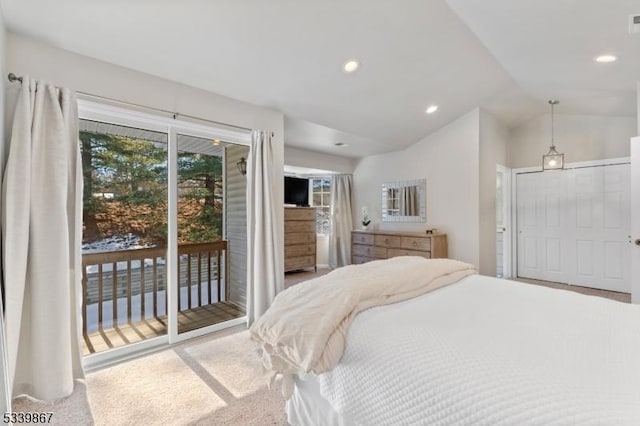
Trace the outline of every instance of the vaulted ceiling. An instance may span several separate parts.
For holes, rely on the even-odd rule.
[[[556,98],[561,100],[560,111],[580,114],[634,116],[636,112],[636,82],[640,81],[640,33],[630,35],[629,28],[631,14],[640,15],[640,0],[491,0],[487,1],[467,0],[446,0],[450,6],[471,29],[524,92],[536,99],[547,99]],[[604,54],[616,55],[618,61],[607,64],[596,63],[595,58]]]
[[[640,13],[640,0],[428,0],[258,1],[252,0],[168,1],[0,0],[8,29],[47,44],[255,104],[284,111],[287,145],[355,157],[404,148],[479,105],[488,108],[511,126],[546,110],[546,98],[561,98],[564,113],[635,115],[635,80],[640,78],[640,37],[626,34],[629,13]],[[604,66],[593,61],[593,57],[606,51],[618,54],[620,61]],[[360,61],[360,68],[353,74],[344,73],[341,66],[352,57]],[[425,107],[434,104],[440,105],[437,113],[425,115]],[[334,147],[335,141],[348,144],[345,148]]]

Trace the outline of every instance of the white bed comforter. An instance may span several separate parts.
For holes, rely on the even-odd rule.
[[[292,287],[279,294],[266,312],[254,322],[250,329],[250,336],[259,346],[259,355],[266,373],[273,380],[278,374],[283,376],[283,394],[288,400],[293,389],[293,374],[313,372],[319,374],[333,368],[341,358],[345,345],[345,339],[351,322],[360,312],[372,307],[400,302],[456,282],[475,272],[473,265],[450,259],[428,259],[412,256],[404,256],[357,265],[350,265],[334,270],[328,274]]]
[[[640,425],[640,307],[574,293],[474,275],[455,284],[407,301],[362,312],[351,325],[343,358],[333,370],[318,376],[321,393],[338,412],[362,425],[395,424],[450,425]]]

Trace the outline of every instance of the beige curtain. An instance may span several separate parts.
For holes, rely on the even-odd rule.
[[[247,169],[247,240],[248,245],[247,274],[247,320],[250,325],[263,314],[271,304],[277,294],[284,289],[284,269],[279,248],[282,236],[279,231],[281,227],[277,222],[276,209],[282,206],[275,206],[273,188],[275,184],[273,165],[274,159],[272,139],[271,135],[261,131],[253,131],[251,147]]]
[[[334,175],[331,181],[331,229],[329,243],[329,267],[333,269],[350,264],[351,262],[351,231],[353,230],[352,207],[352,175]]]
[[[9,379],[13,395],[27,394],[37,399],[50,401],[72,394],[75,379],[83,377],[80,348],[81,299],[82,176],[77,127],[78,120],[75,94],[68,89],[62,89],[24,77],[16,107],[2,193],[3,209],[2,219],[4,280],[6,293],[6,315]]]

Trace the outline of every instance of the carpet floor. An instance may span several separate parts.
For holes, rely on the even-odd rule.
[[[45,404],[25,398],[16,398],[13,403],[13,411],[18,412],[48,411],[53,412],[52,424],[63,425],[287,425],[285,415],[284,400],[281,396],[279,382],[271,391],[267,388],[254,347],[244,326],[238,326],[215,335],[187,342],[162,351],[89,374],[85,383],[78,383],[72,395],[53,404]]]
[[[327,268],[318,268],[317,271],[296,271],[285,273],[285,288],[288,288],[296,284],[319,277],[331,272],[331,270]]]
[[[582,294],[606,298],[626,303],[631,303],[631,294],[598,289],[574,285],[570,285],[561,283],[536,280],[524,278],[515,278],[515,280],[525,283],[576,292]]]
[[[209,336],[183,343],[156,353],[88,374],[85,382],[77,382],[73,395],[53,403],[44,403],[24,397],[15,399],[12,408],[14,412],[53,412],[52,425],[88,425],[235,425],[287,425],[284,400],[281,395],[279,382],[271,391],[267,388],[254,347],[244,326],[239,326]],[[304,271],[286,274],[284,286],[288,287],[327,273],[329,269],[320,269],[316,271]]]

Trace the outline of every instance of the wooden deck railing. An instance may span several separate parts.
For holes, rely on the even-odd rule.
[[[165,316],[167,307],[167,285],[165,261],[166,247],[148,248],[86,254],[82,255],[83,271],[83,333],[86,337],[90,331],[103,331],[105,323],[117,328],[124,316],[120,303],[126,311],[126,324],[135,321],[142,321],[150,316],[157,318]],[[178,246],[178,275],[179,279],[178,306],[181,311],[226,300],[229,296],[228,275],[228,245],[227,240],[209,243],[185,244]],[[88,311],[90,306],[97,311],[97,316],[93,315],[89,319]],[[105,304],[111,304],[110,309],[105,309]],[[133,314],[134,308],[137,313],[136,319]],[[150,301],[145,300],[150,296]]]

